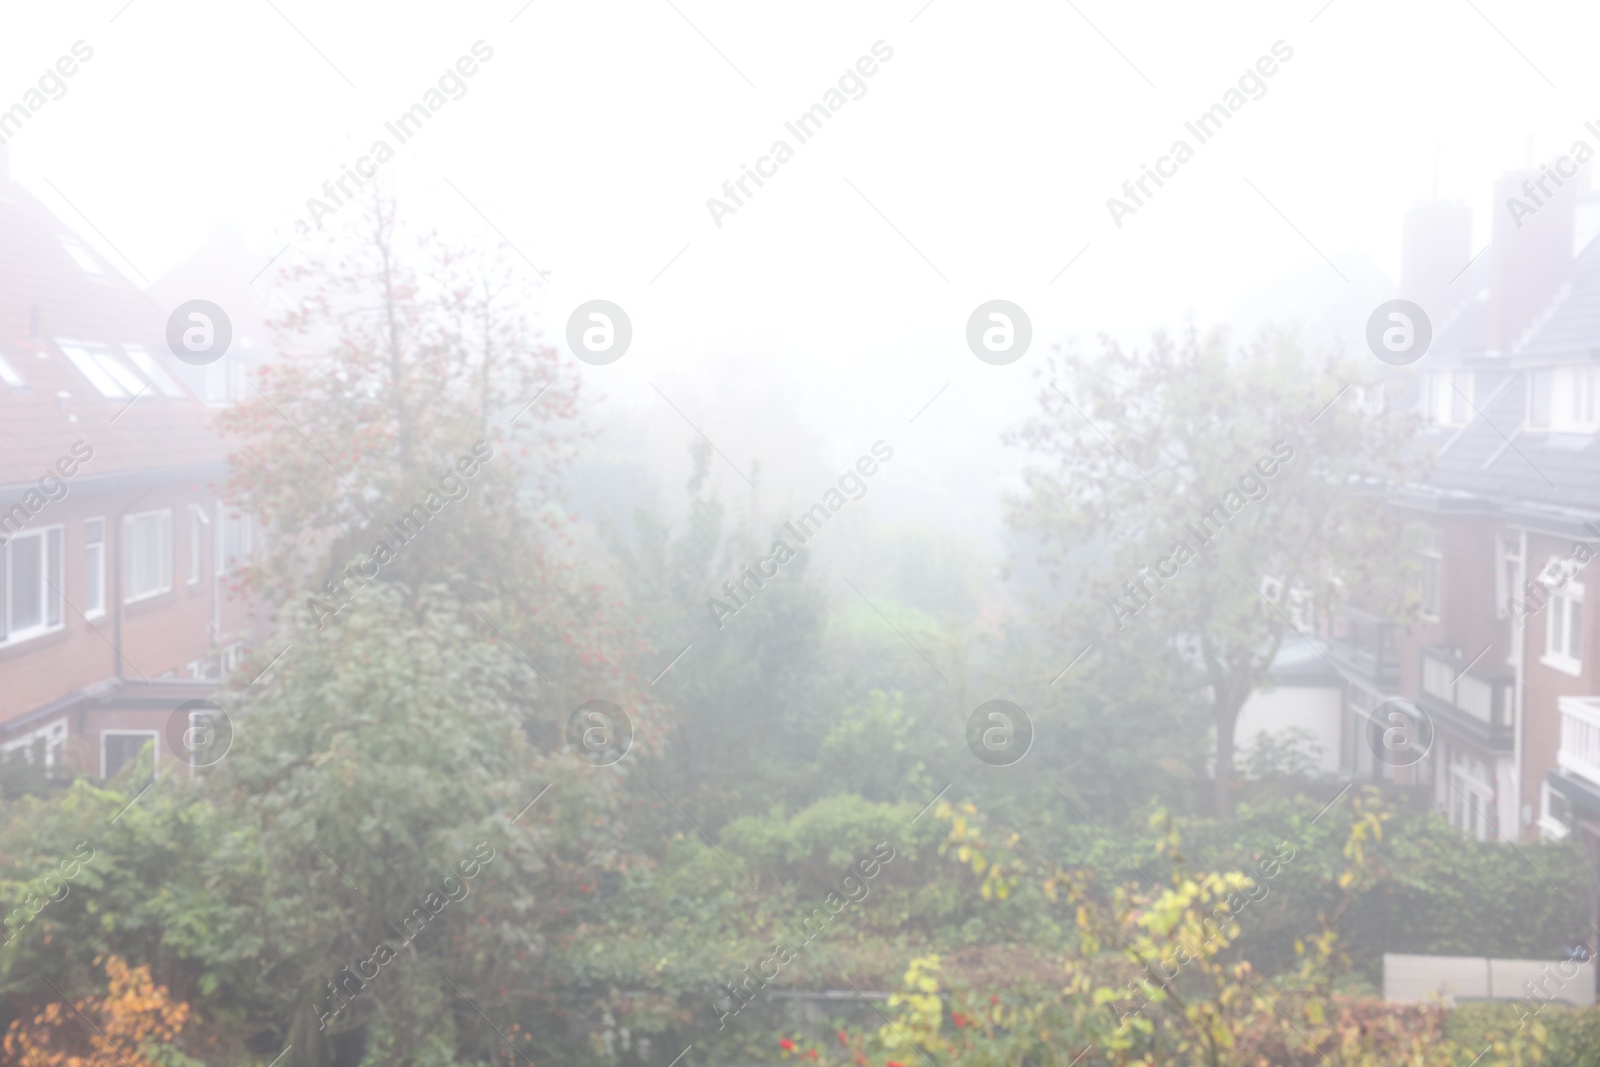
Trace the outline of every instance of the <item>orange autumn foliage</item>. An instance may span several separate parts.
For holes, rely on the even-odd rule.
[[[157,1067],[142,1053],[149,1042],[172,1043],[191,1016],[186,1002],[169,1000],[167,987],[154,985],[147,965],[130,969],[122,958],[112,956],[104,961],[109,986],[105,997],[87,996],[70,1008],[58,1000],[43,1006],[30,1021],[22,1017],[12,1022],[4,1038],[6,1061],[22,1067]]]

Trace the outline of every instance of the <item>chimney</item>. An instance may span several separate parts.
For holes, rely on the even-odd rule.
[[[1455,286],[1451,284],[1471,259],[1471,209],[1462,202],[1433,200],[1414,204],[1404,217],[1401,265],[1400,295],[1417,303],[1426,311],[1436,332],[1469,294],[1465,285]]]
[[[1532,325],[1562,285],[1569,280],[1573,261],[1575,201],[1580,182],[1574,178],[1562,178],[1547,166],[1510,172],[1501,177],[1495,187],[1487,333],[1486,343],[1492,354],[1508,354],[1527,328]]]

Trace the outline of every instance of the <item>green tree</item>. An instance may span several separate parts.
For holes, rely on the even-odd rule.
[[[1388,610],[1400,611],[1406,603],[1406,553],[1397,553],[1398,527],[1382,492],[1415,474],[1414,415],[1387,401],[1377,379],[1356,363],[1314,361],[1284,334],[1271,334],[1236,350],[1220,331],[1203,336],[1192,329],[1177,340],[1158,334],[1145,349],[1129,350],[1108,341],[1096,356],[1069,350],[1051,360],[1037,415],[1009,437],[1033,457],[1022,491],[1008,503],[1013,528],[1036,539],[1043,559],[1070,582],[1056,629],[1083,642],[1118,644],[1148,658],[1192,662],[1215,729],[1214,809],[1223,820],[1231,814],[1235,722],[1249,694],[1264,684],[1287,634],[1307,626],[1311,609],[1330,610],[1356,591],[1387,590]]]

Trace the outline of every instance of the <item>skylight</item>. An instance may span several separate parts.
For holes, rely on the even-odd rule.
[[[12,366],[4,357],[0,355],[0,381],[4,381],[10,388],[21,388],[25,386],[25,382]]]
[[[148,351],[141,345],[122,344],[123,350],[136,367],[167,397],[175,398],[184,396],[182,389]]]
[[[74,240],[66,237],[60,237],[60,243],[81,269],[88,273],[99,275],[104,273],[98,261],[88,249]]]
[[[74,365],[104,397],[119,398],[137,394],[146,387],[145,383],[101,344],[57,340],[58,346]]]

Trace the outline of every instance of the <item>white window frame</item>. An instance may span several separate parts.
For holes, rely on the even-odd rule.
[[[1453,827],[1479,841],[1493,840],[1495,833],[1493,814],[1494,786],[1485,778],[1493,770],[1476,758],[1458,751],[1453,751],[1446,771],[1447,791],[1447,818]],[[1483,776],[1475,773],[1480,769],[1487,773]]]
[[[104,276],[105,272],[99,261],[89,249],[75,239],[61,234],[58,239],[62,247],[74,261],[78,267],[87,273],[98,276]]]
[[[216,535],[214,542],[215,560],[215,572],[218,577],[247,566],[253,556],[253,519],[248,513],[240,512],[228,515],[222,502],[218,501],[216,507],[217,516]],[[237,542],[237,555],[229,556],[227,540],[230,529],[234,532]]]
[[[1565,839],[1570,834],[1570,827],[1552,812],[1552,799],[1557,795],[1548,782],[1541,782],[1540,813],[1537,825],[1542,835],[1550,839],[1559,840]]]
[[[1426,419],[1440,426],[1462,426],[1469,422],[1474,413],[1468,401],[1475,402],[1475,372],[1468,369],[1443,369],[1426,373],[1422,376],[1418,412]]]
[[[65,569],[65,528],[59,524],[25,531],[10,537],[0,549],[0,647],[12,646],[64,629],[66,625],[65,599],[62,588]],[[19,541],[38,539],[41,563],[40,571],[41,623],[18,631],[11,616],[14,584],[13,553]],[[57,546],[55,574],[51,575],[50,558],[50,536],[53,532]],[[55,611],[56,621],[50,622],[52,607]]]
[[[1431,621],[1437,621],[1442,617],[1443,581],[1443,531],[1434,526],[1424,526],[1423,531],[1424,542],[1421,554],[1423,560],[1420,593],[1421,603],[1420,608],[1422,616]],[[1430,563],[1433,569],[1432,576],[1433,605],[1428,604],[1429,576]]]
[[[1503,620],[1510,616],[1512,602],[1522,597],[1522,559],[1520,538],[1507,533],[1498,535],[1495,540],[1496,560],[1496,617]]]
[[[56,338],[57,347],[100,394],[109,399],[150,396],[149,384],[103,343]]]
[[[86,619],[95,619],[106,615],[107,595],[106,578],[107,526],[105,516],[87,518],[84,523],[84,562],[85,566],[84,615]],[[95,524],[99,524],[99,538],[97,542],[89,541],[90,529]],[[98,587],[98,600],[92,598],[90,593]]]
[[[187,506],[188,524],[188,539],[187,584],[191,586],[198,584],[204,574],[204,554],[205,528],[211,524],[204,505],[192,503]]]
[[[1600,369],[1590,363],[1531,368],[1527,373],[1525,425],[1529,431],[1560,433],[1593,433],[1600,429]],[[1546,417],[1535,419],[1536,394],[1543,395],[1545,382],[1550,393],[1546,399]]]
[[[38,742],[43,741],[44,765],[46,769],[53,768],[62,758],[68,735],[68,724],[66,719],[59,719],[0,744],[0,757],[19,750],[24,753],[24,759],[31,764],[33,760],[33,748]]]
[[[1550,590],[1550,598],[1546,608],[1546,645],[1541,664],[1575,677],[1581,677],[1583,646],[1583,631],[1584,583],[1573,577],[1564,584]],[[1557,568],[1570,568],[1570,564],[1559,557],[1552,557],[1543,574],[1560,573]],[[1572,641],[1572,624],[1575,617],[1577,622],[1578,638]]]
[[[128,587],[123,603],[130,604],[170,593],[173,587],[172,508],[162,508],[124,515],[122,529],[122,547],[123,571]],[[133,588],[133,552],[134,548],[132,529],[136,522],[153,517],[157,519],[158,542],[157,546],[158,586],[136,593]]]
[[[160,730],[128,728],[126,729],[105,729],[100,732],[100,779],[103,781],[109,777],[107,773],[108,754],[106,740],[113,736],[141,736],[153,741],[153,759],[152,772],[153,776],[158,775],[160,763]]]
[[[123,343],[120,347],[133,365],[167,398],[180,398],[185,395],[182,389],[143,345]]]
[[[13,389],[25,388],[26,384],[24,380],[4,357],[0,354],[0,380]]]

